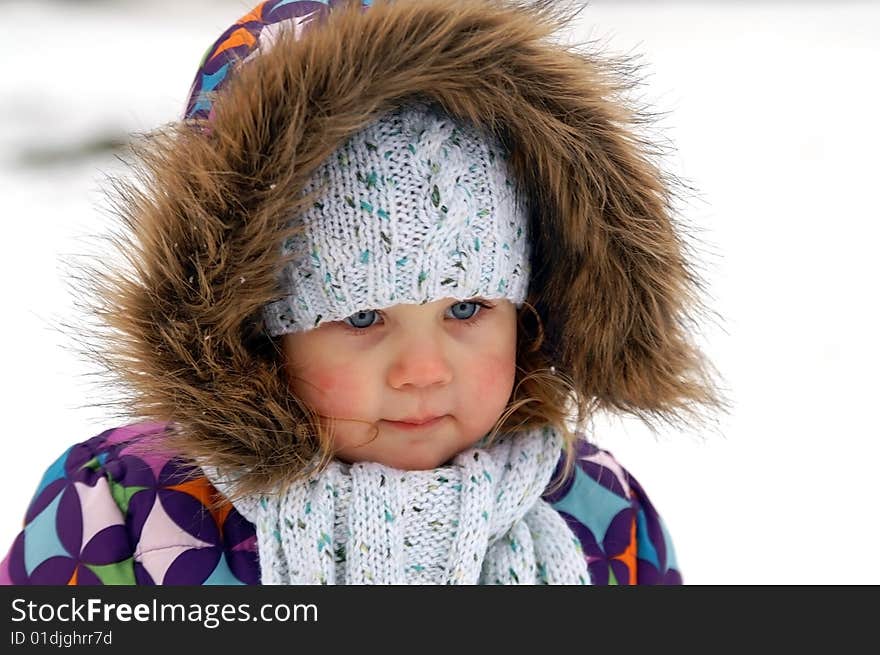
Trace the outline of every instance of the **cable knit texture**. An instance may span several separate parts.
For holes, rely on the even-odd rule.
[[[560,515],[541,498],[558,462],[562,441],[558,433],[548,427],[502,437],[489,447],[469,449],[458,454],[449,465],[425,471],[403,471],[372,462],[345,464],[335,459],[321,474],[291,486],[285,494],[250,496],[234,502],[239,512],[256,525],[262,584],[589,584],[586,559],[579,542]],[[207,469],[206,473],[220,491],[228,488],[228,480]]]
[[[508,165],[508,153],[497,137],[451,117],[432,104],[414,101],[383,116],[345,142],[315,172],[304,192],[322,191],[301,218],[305,230],[285,242],[282,253],[295,256],[283,270],[281,286],[289,295],[267,306],[264,313],[268,332],[273,336],[312,329],[323,322],[341,320],[358,311],[387,307],[401,303],[423,303],[444,298],[506,298],[519,307],[525,298],[530,275],[527,201]]]

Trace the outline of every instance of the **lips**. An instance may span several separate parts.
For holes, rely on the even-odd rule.
[[[417,425],[427,423],[441,417],[440,416],[433,416],[429,416],[418,418],[406,418],[393,421],[396,422],[407,423]]]
[[[388,420],[386,422],[393,426],[403,429],[423,429],[431,427],[441,422],[447,415],[442,415],[440,416],[416,418],[409,418],[398,421]]]

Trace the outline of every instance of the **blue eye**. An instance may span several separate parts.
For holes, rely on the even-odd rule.
[[[480,319],[475,319],[482,309],[491,309],[492,306],[480,301],[461,301],[449,306],[447,312],[451,312],[451,316],[447,313],[450,318],[456,319],[466,325],[474,325]],[[376,324],[381,316],[381,313],[377,310],[361,310],[343,319],[342,323],[357,331],[362,332]]]
[[[354,313],[343,321],[354,328],[366,328],[372,325],[377,315],[376,310],[365,310]]]
[[[480,307],[479,303],[473,302],[460,302],[451,306],[451,310],[454,317],[462,320],[466,320],[472,318],[476,314]]]

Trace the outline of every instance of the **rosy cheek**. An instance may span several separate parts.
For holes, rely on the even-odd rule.
[[[356,399],[358,395],[358,376],[347,367],[329,368],[323,368],[303,372],[295,387],[307,401],[312,402],[322,412],[335,414],[356,404]]]
[[[515,370],[515,363],[512,358],[502,357],[486,357],[475,364],[472,378],[472,388],[477,397],[481,396],[487,400],[496,396],[505,395],[504,401],[506,401],[513,382]]]

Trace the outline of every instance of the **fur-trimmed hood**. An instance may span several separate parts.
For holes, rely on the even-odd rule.
[[[309,202],[299,194],[313,171],[345,139],[408,98],[420,96],[440,104],[451,115],[494,131],[511,151],[511,166],[530,192],[533,259],[529,302],[538,310],[545,332],[545,356],[594,408],[668,420],[720,403],[705,361],[686,333],[688,313],[699,308],[700,282],[691,269],[681,229],[673,220],[674,181],[652,161],[660,151],[637,132],[649,119],[623,100],[637,82],[634,67],[556,40],[577,13],[556,3],[503,0],[378,0],[369,7],[346,3],[289,2],[267,1],[227,31],[206,56],[205,65],[222,49],[238,48],[242,56],[259,47],[259,31],[293,5],[321,9],[304,31],[302,18],[278,22],[272,44],[230,74],[221,89],[210,76],[197,78],[188,114],[199,118],[214,99],[209,123],[188,121],[167,125],[135,144],[134,180],[117,180],[118,212],[125,224],[112,241],[131,265],[130,270],[93,270],[89,277],[93,311],[105,329],[87,338],[90,355],[100,360],[123,387],[127,416],[176,423],[178,443],[195,462],[221,467],[245,464],[260,485],[278,481],[284,468],[303,462],[303,443],[315,448],[303,424],[304,409],[288,389],[274,343],[263,335],[260,309],[280,296],[277,284],[285,226]]]

